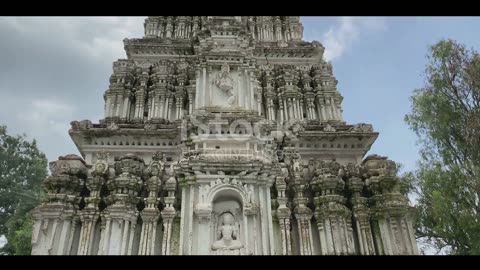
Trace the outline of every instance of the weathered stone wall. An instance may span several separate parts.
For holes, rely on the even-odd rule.
[[[145,20],[145,38],[124,40],[127,58],[114,62],[109,87],[104,94],[105,106],[104,118],[97,124],[88,120],[73,121],[69,133],[82,156],[68,155],[50,163],[52,175],[45,179],[46,200],[32,212],[35,220],[32,241],[32,254],[87,255],[186,255],[202,254],[221,255],[335,255],[358,254],[366,255],[417,254],[411,210],[405,195],[401,193],[395,162],[373,154],[364,158],[378,135],[370,124],[346,124],[343,120],[340,94],[331,64],[323,60],[324,47],[318,42],[302,41],[303,29],[298,17],[270,16],[266,17],[192,16],[154,16]]]

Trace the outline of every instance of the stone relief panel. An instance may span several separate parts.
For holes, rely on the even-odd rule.
[[[230,66],[226,63],[220,67],[222,68],[214,76],[211,82],[212,83],[212,87],[210,99],[210,106],[216,106],[226,108],[233,108],[239,106],[238,101],[238,97],[240,82],[238,72],[230,70]]]

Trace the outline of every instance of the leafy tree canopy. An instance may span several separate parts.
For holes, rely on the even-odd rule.
[[[8,242],[0,251],[1,253],[15,255],[31,254],[31,242],[32,220],[30,215],[30,211],[39,204],[41,193],[41,183],[47,175],[47,160],[44,154],[38,150],[36,141],[28,141],[25,135],[12,136],[7,134],[7,128],[4,126],[0,126],[0,236],[5,236]]]
[[[416,188],[414,192],[418,200],[417,236],[441,250],[454,254],[480,254],[480,85],[480,56],[478,52],[452,40],[442,40],[430,47],[425,74],[426,80],[424,88],[415,90],[411,98],[412,106],[410,114],[406,115],[405,120],[420,138],[421,147],[421,158],[418,171],[408,176]]]

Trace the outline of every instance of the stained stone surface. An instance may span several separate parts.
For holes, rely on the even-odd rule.
[[[371,125],[364,123],[348,124],[343,120],[341,103],[343,98],[337,90],[332,65],[323,60],[324,47],[317,41],[303,41],[303,29],[298,16],[264,16],[150,16],[145,21],[145,37],[123,40],[128,57],[114,62],[109,88],[104,93],[105,117],[95,124],[88,120],[72,121],[69,133],[82,156],[66,155],[50,163],[51,175],[44,180],[46,199],[33,211],[34,221],[31,254],[68,255],[272,255],[326,255],[359,254],[367,255],[418,254],[413,229],[413,212],[401,190],[395,162],[377,154],[363,158],[378,136]]]

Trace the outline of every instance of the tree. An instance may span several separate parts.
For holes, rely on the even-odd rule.
[[[417,236],[441,250],[454,254],[480,254],[480,56],[478,52],[452,40],[442,40],[430,47],[426,72],[426,82],[423,88],[415,90],[411,98],[412,106],[411,114],[406,115],[405,120],[419,137],[422,147],[418,170],[410,175],[418,201]]]
[[[5,126],[0,126],[0,236],[5,236],[8,242],[0,251],[1,253],[13,255],[25,255],[31,253],[31,243],[32,219],[29,212],[40,202],[41,190],[41,184],[43,180],[47,175],[47,160],[44,154],[38,150],[35,139],[31,142],[26,139],[26,135],[22,135],[12,136],[7,134],[7,130]]]

